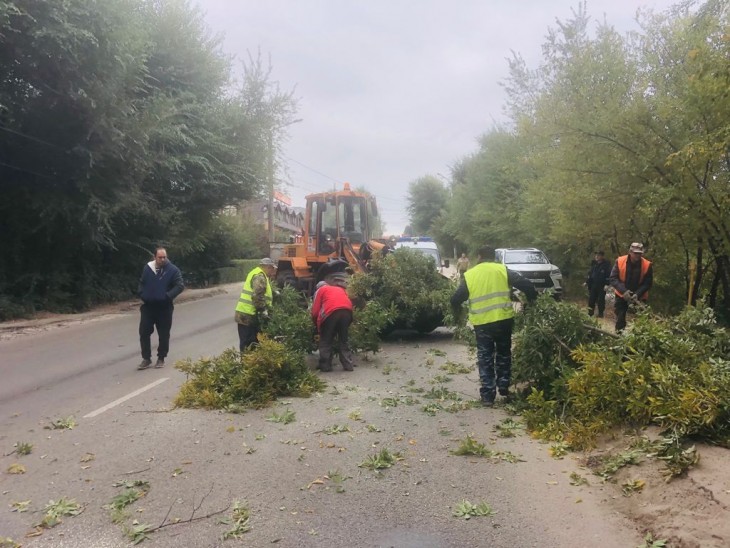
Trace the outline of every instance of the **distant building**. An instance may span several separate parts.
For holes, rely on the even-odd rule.
[[[291,198],[279,192],[274,192],[274,210],[273,215],[275,236],[275,240],[295,238],[303,233],[305,207],[291,207]],[[243,202],[237,209],[237,214],[245,218],[251,219],[260,224],[266,229],[268,228],[268,200],[264,199]]]

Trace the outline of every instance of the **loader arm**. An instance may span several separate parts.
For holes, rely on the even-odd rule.
[[[361,259],[353,247],[348,238],[342,237],[340,240],[340,256],[345,258],[345,259],[354,272],[364,273],[367,269],[365,264]]]

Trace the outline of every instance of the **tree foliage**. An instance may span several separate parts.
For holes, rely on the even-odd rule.
[[[373,259],[369,273],[356,274],[351,280],[348,292],[355,301],[371,301],[380,305],[372,311],[383,313],[390,324],[389,329],[413,329],[426,334],[442,324],[446,316],[450,311],[449,299],[455,288],[451,282],[438,273],[431,258],[411,249],[403,248],[383,256],[378,255]]]
[[[0,303],[0,317],[10,308],[82,308],[96,301],[129,295],[141,267],[156,244],[168,245],[170,256],[185,268],[187,258],[219,244],[221,208],[260,193],[266,166],[296,108],[291,94],[280,92],[259,59],[249,59],[240,85],[233,81],[230,59],[220,50],[220,39],[207,30],[201,12],[183,0],[56,1],[1,0],[0,9],[0,157]]]
[[[408,193],[408,210],[410,217],[410,230],[415,235],[431,235],[434,224],[441,214],[445,207],[449,197],[448,191],[442,182],[434,176],[427,175],[410,183]]]
[[[543,61],[533,69],[517,54],[509,62],[509,77],[505,83],[508,98],[505,110],[511,124],[486,132],[476,153],[458,162],[444,226],[449,235],[473,248],[486,243],[501,246],[535,245],[543,248],[568,272],[583,268],[593,249],[604,248],[613,256],[626,253],[630,241],[643,241],[655,266],[655,288],[651,301],[666,309],[679,310],[692,288],[692,302],[704,296],[721,317],[730,318],[730,153],[730,69],[728,64],[730,9],[726,1],[683,2],[664,13],[644,12],[639,15],[640,31],[621,35],[607,23],[595,24],[582,3],[569,18],[550,29],[543,47]]]

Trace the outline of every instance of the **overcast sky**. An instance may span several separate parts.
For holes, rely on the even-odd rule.
[[[304,206],[304,195],[328,190],[348,180],[353,186],[363,186],[376,195],[388,234],[399,234],[408,223],[406,195],[409,183],[428,173],[448,180],[451,165],[477,149],[477,138],[504,119],[505,94],[500,84],[508,76],[507,60],[513,50],[521,54],[532,69],[538,65],[547,30],[559,19],[569,19],[579,0],[192,0],[202,7],[211,30],[225,34],[224,50],[242,60],[258,50],[272,61],[273,77],[284,91],[295,89],[301,122],[291,127],[284,157],[289,169],[278,174],[284,191],[293,198],[293,205]],[[668,0],[588,0],[587,7],[594,27],[602,18],[622,32],[636,28],[635,15],[639,6],[662,11],[677,2]]]

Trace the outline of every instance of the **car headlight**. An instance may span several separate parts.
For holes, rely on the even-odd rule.
[[[561,275],[561,271],[560,270],[556,268],[551,270],[550,273],[551,277],[553,275]]]

